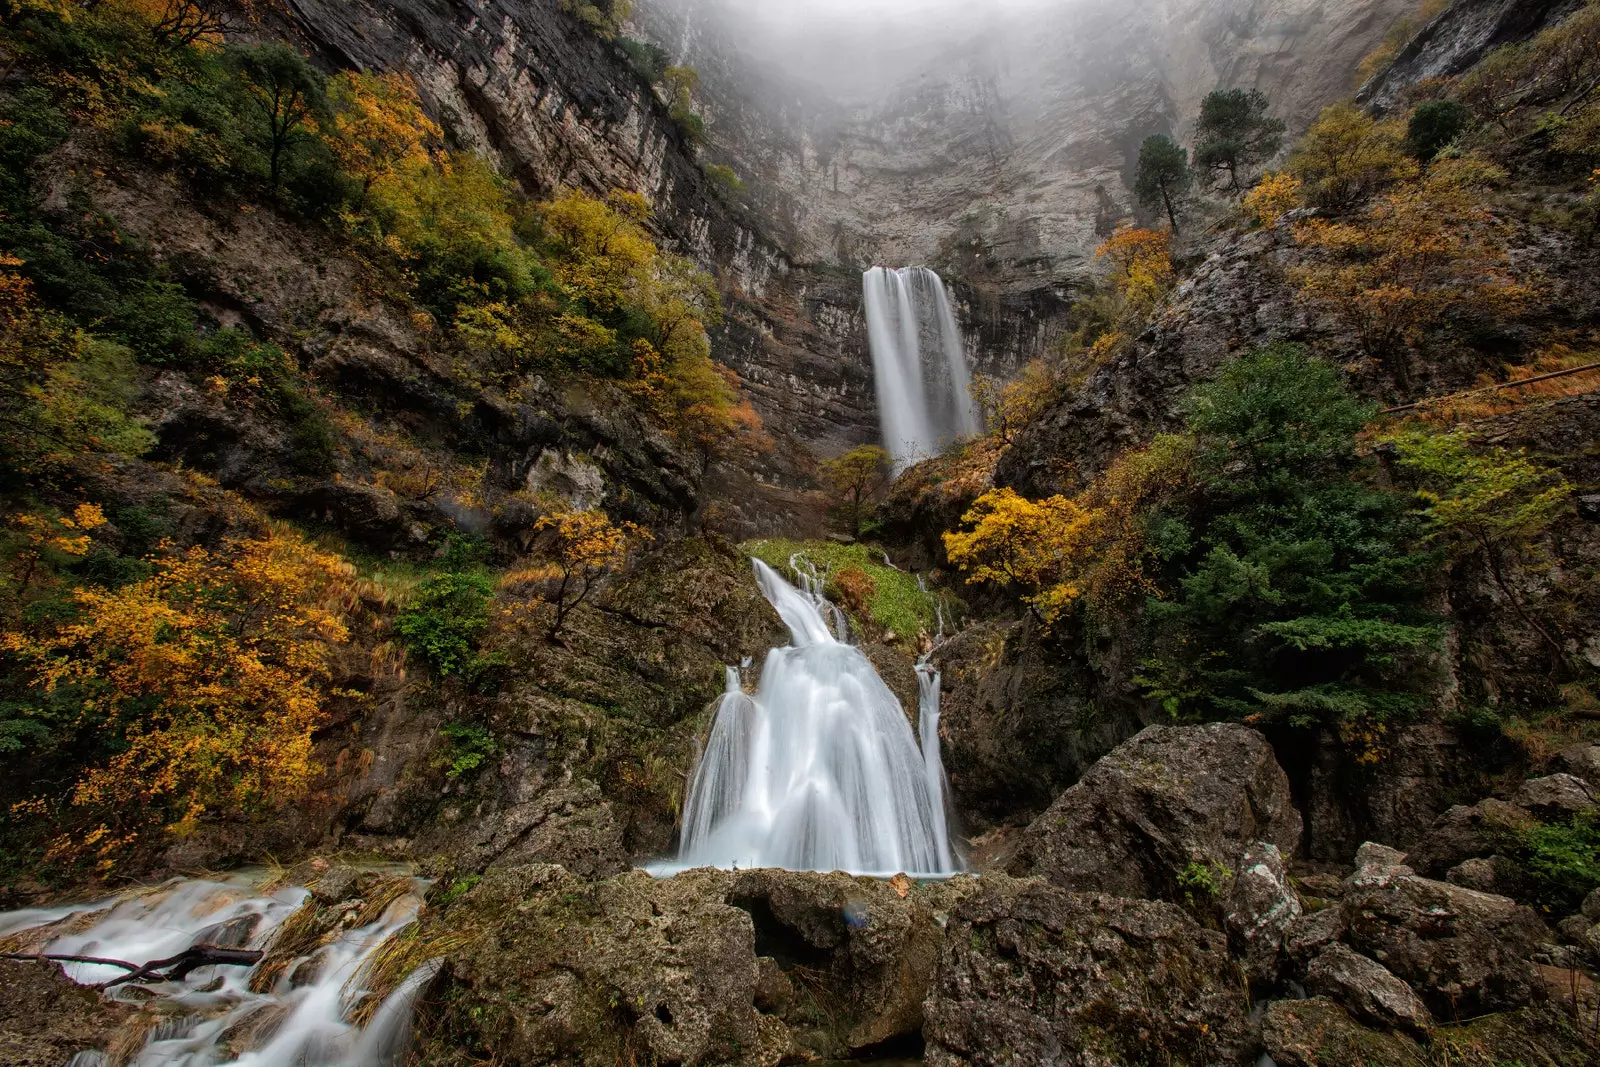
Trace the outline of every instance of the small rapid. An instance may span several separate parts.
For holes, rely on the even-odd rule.
[[[842,614],[821,596],[819,581],[802,573],[801,588],[791,584],[758,559],[753,564],[760,587],[790,630],[792,645],[770,650],[754,696],[745,692],[739,672],[729,667],[727,687],[690,785],[677,861],[651,868],[660,875],[700,866],[731,868],[768,867],[881,875],[941,876],[958,871],[946,819],[944,774],[937,740],[939,675],[926,663],[920,665],[920,741],[900,705],[864,653],[844,640]]]
[[[376,1004],[369,982],[375,955],[387,941],[414,921],[422,906],[426,882],[400,874],[370,906],[348,905],[329,936],[318,937],[292,955],[273,950],[279,936],[290,937],[311,894],[303,887],[258,889],[246,873],[219,880],[177,881],[94,903],[0,914],[0,943],[31,954],[88,956],[138,964],[173,957],[194,945],[266,950],[262,960],[251,967],[210,965],[196,968],[180,980],[116,985],[106,995],[141,1007],[150,1022],[141,1047],[126,1063],[141,1067],[390,1067],[403,1057],[409,1040],[413,1001],[436,971],[422,966]],[[91,963],[64,963],[65,975],[83,985],[99,985],[128,973],[121,968]],[[83,1053],[74,1062],[100,1062],[94,1053]]]

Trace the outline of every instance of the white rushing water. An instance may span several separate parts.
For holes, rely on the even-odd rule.
[[[130,1064],[136,1067],[387,1067],[400,1061],[409,1039],[412,1002],[435,971],[425,966],[405,981],[379,1006],[364,1029],[347,1020],[366,997],[364,967],[384,942],[416,919],[426,884],[413,878],[411,888],[365,925],[340,931],[334,939],[284,967],[265,993],[251,991],[257,967],[209,966],[196,969],[181,981],[118,985],[107,995],[156,1010],[160,1016]],[[139,963],[172,957],[195,944],[264,949],[309,895],[305,889],[290,887],[263,895],[243,876],[225,881],[183,881],[93,904],[0,914],[0,938],[52,924],[61,924],[36,951],[51,955],[77,955]],[[96,985],[127,973],[118,967],[70,962],[62,968],[76,982]],[[81,1064],[100,1062],[92,1052],[75,1058]]]
[[[885,448],[891,453],[897,473],[913,463],[932,456],[957,439],[978,433],[980,424],[969,392],[970,378],[961,336],[942,279],[931,269],[915,267],[892,270],[876,266],[864,273],[863,284],[869,341]]]
[[[750,868],[764,867],[877,874],[943,875],[957,870],[947,825],[937,729],[939,677],[929,665],[919,667],[921,744],[898,701],[861,650],[845,642],[827,618],[843,619],[809,579],[796,588],[759,560],[753,563],[761,589],[790,629],[793,645],[770,650],[755,695],[744,693],[737,670],[728,670],[728,687],[717,708],[710,735],[691,781],[678,860],[652,869],[663,874],[694,867]]]

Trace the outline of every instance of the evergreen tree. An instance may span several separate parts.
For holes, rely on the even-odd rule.
[[[1169,137],[1162,135],[1154,135],[1145,139],[1141,146],[1134,191],[1139,200],[1147,206],[1165,211],[1174,232],[1178,229],[1176,204],[1192,186],[1192,176],[1186,151]]]
[[[1227,174],[1230,191],[1241,192],[1239,170],[1267,161],[1279,150],[1286,127],[1285,122],[1267,115],[1269,100],[1258,90],[1218,89],[1205,96],[1196,128],[1194,162],[1197,167]]]
[[[1441,625],[1419,605],[1430,557],[1410,548],[1421,532],[1404,494],[1375,485],[1356,452],[1356,437],[1376,410],[1349,390],[1333,367],[1290,345],[1276,345],[1242,357],[1190,394],[1185,404],[1187,427],[1195,440],[1194,495],[1186,504],[1150,516],[1150,543],[1165,572],[1160,585],[1170,593],[1149,602],[1155,642],[1142,682],[1172,713],[1203,718],[1262,717],[1304,724],[1334,722],[1353,737],[1368,736],[1368,728],[1411,711],[1416,701],[1406,670],[1440,638]]]

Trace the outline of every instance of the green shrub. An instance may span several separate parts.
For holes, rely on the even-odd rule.
[[[1406,145],[1408,153],[1422,162],[1430,161],[1468,129],[1472,122],[1472,112],[1458,101],[1445,99],[1425,102],[1414,111],[1408,125]]]
[[[707,164],[704,169],[707,175],[715,185],[732,194],[738,194],[743,192],[745,188],[745,183],[731,167],[719,164]]]
[[[1586,896],[1600,886],[1600,813],[1588,811],[1575,815],[1569,824],[1553,823],[1540,826],[1528,832],[1523,839],[1526,854],[1523,862],[1533,884],[1532,890],[1535,900],[1557,914],[1576,912]]]
[[[484,727],[472,724],[452,723],[442,727],[441,733],[448,742],[441,759],[447,778],[456,780],[476,770],[487,760],[499,753],[499,746],[493,735]]]
[[[915,575],[885,565],[881,551],[860,543],[846,545],[824,541],[798,541],[782,539],[750,541],[741,546],[742,550],[766,563],[792,581],[797,576],[790,562],[794,557],[812,565],[823,579],[851,568],[858,568],[870,577],[873,591],[867,599],[869,619],[882,629],[893,631],[902,638],[915,638],[919,632],[934,632],[937,626],[936,599],[920,587]]]
[[[198,321],[195,305],[180,285],[149,279],[128,289],[119,301],[109,323],[112,332],[136,353],[142,362],[158,365],[188,365],[197,350]]]
[[[493,581],[481,570],[447,572],[428,578],[419,588],[413,602],[397,615],[396,630],[409,649],[419,655],[441,676],[471,674],[477,658],[477,650],[489,626],[489,607],[494,591]]]

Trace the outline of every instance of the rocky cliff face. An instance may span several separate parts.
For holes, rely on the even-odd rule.
[[[1133,9],[1100,3],[1014,16],[952,48],[902,51],[895,84],[864,91],[859,80],[822,86],[784,75],[711,0],[660,0],[640,6],[639,28],[703,74],[698,102],[711,128],[707,158],[731,163],[749,184],[746,194],[726,194],[709,182],[663,106],[609,47],[548,0],[476,0],[458,5],[290,0],[289,9],[304,42],[338,64],[411,73],[453,137],[493,155],[535,194],[566,185],[633,189],[652,197],[668,240],[716,269],[731,308],[716,354],[738,372],[776,436],[788,444],[756,478],[765,482],[803,483],[811,451],[823,456],[877,437],[877,422],[857,274],[872,263],[927,263],[954,283],[974,363],[1003,373],[1047,349],[1057,336],[1067,300],[1085,278],[1094,244],[1134,206],[1128,187],[1139,141],[1154,131],[1181,133],[1203,94],[1219,83],[1263,88],[1296,123],[1349,87],[1349,72],[1410,0],[1331,4],[1270,0],[1241,5],[1211,0],[1167,0]]]
[[[641,26],[699,70],[714,157],[731,165],[749,181],[751,209],[796,262],[855,270],[877,263],[931,265],[957,286],[974,362],[1002,372],[1044,352],[1057,337],[1065,304],[1091,273],[1093,249],[1118,219],[1139,211],[1130,190],[1139,144],[1150,133],[1185,135],[1204,94],[1220,84],[1263,89],[1294,128],[1303,126],[1319,107],[1350,91],[1355,64],[1411,4],[1408,0],[1350,2],[1167,0],[1143,5],[1061,4],[1017,11],[998,19],[986,8],[982,27],[955,28],[893,50],[882,42],[917,35],[923,21],[865,25],[856,39],[839,31],[827,39],[833,61],[823,83],[786,73],[781,53],[807,55],[809,29],[775,47],[764,43],[766,31],[717,0],[658,0],[641,6]],[[879,85],[859,73],[893,65]]]

